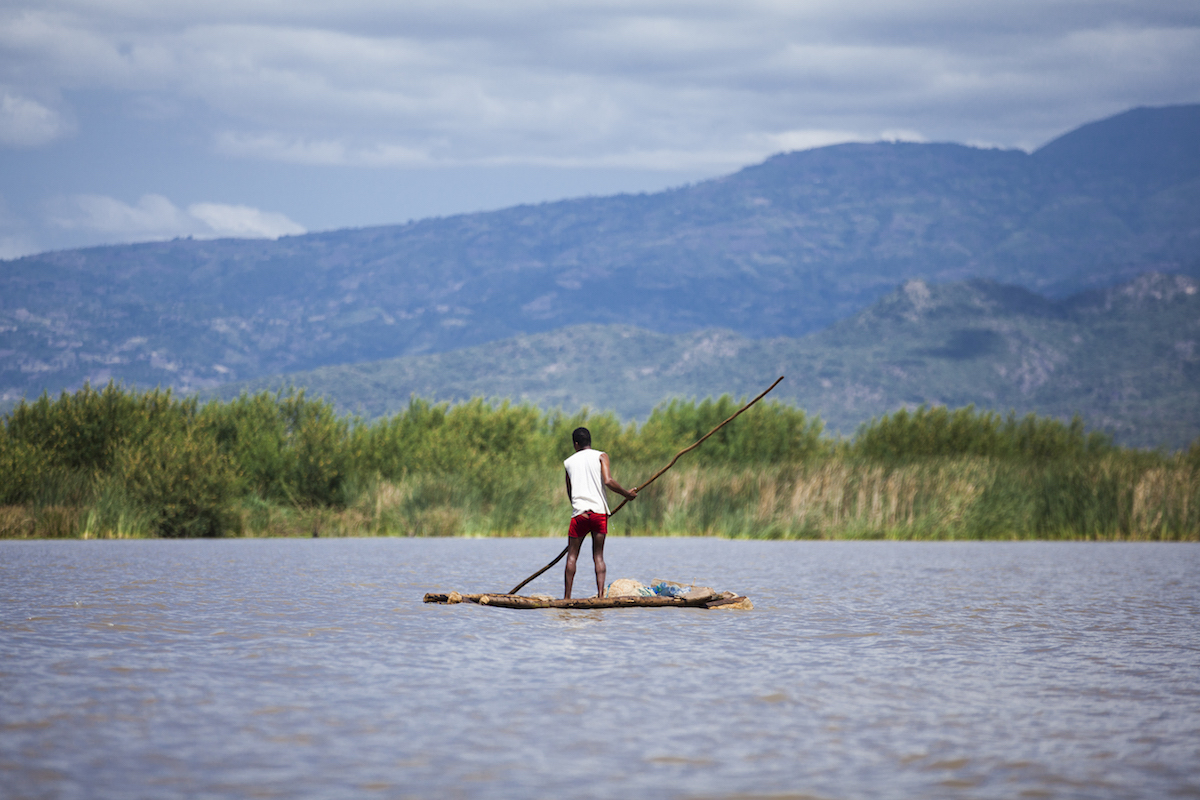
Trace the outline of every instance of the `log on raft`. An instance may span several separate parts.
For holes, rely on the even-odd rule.
[[[505,594],[461,594],[453,591],[447,594],[429,593],[424,596],[424,603],[446,604],[467,603],[513,609],[540,609],[549,608],[572,609],[595,609],[637,607],[672,607],[753,609],[749,598],[729,592],[718,593],[709,591],[675,597],[653,596],[620,596],[600,598],[572,599],[555,599]]]

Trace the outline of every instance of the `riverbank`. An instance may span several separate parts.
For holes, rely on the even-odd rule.
[[[756,539],[1028,540],[1033,539],[1200,541],[1200,473],[1181,458],[1143,467],[1114,457],[1084,466],[1018,466],[984,458],[938,458],[894,467],[835,460],[807,465],[748,468],[682,466],[668,474],[611,520],[612,536],[709,536]],[[346,508],[280,505],[253,498],[230,505],[227,537],[459,536],[488,537],[554,536],[561,534],[567,509],[559,477],[531,474],[502,502],[487,503],[454,481],[425,476],[373,483]],[[106,518],[90,507],[13,505],[0,507],[0,538],[147,538],[156,535],[143,516]]]
[[[132,393],[111,386],[21,405],[5,418],[0,443],[0,538],[90,538],[332,536],[559,536],[567,511],[561,468],[573,427],[587,425],[624,485],[636,485],[739,407],[732,399],[666,403],[641,426],[587,411],[572,416],[479,399],[451,407],[413,399],[407,412],[373,422],[337,417],[329,404],[299,394],[250,396],[204,405],[163,392]],[[829,438],[803,410],[769,402],[753,408],[688,456],[612,520],[613,534],[776,539],[1105,539],[1200,541],[1200,445],[1180,454],[1120,448],[1082,422],[939,408],[900,411],[866,425],[853,439]]]

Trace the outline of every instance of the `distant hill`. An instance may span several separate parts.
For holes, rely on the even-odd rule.
[[[772,395],[820,415],[830,429],[852,434],[862,422],[904,406],[940,404],[1068,417],[1079,412],[1092,427],[1107,430],[1125,445],[1182,447],[1200,434],[1200,282],[1183,276],[1149,274],[1117,287],[1052,301],[1022,288],[981,280],[940,285],[910,280],[865,311],[807,337],[752,340],[725,329],[669,335],[627,326],[583,325],[543,334],[525,335],[454,352],[335,367],[223,387],[219,395],[294,385],[331,400],[343,410],[374,418],[404,409],[411,395],[451,402],[479,396],[530,402],[546,408],[614,410],[624,418],[644,418],[655,404],[672,397],[751,396],[782,374],[788,378]]]
[[[668,335],[717,327],[751,338],[802,336],[861,311],[906,279],[944,282],[983,277],[1059,297],[1129,279],[1150,269],[1200,276],[1200,106],[1137,109],[1072,131],[1033,154],[942,144],[848,144],[780,155],[726,177],[656,194],[579,199],[386,227],[328,232],[271,241],[177,241],[46,253],[0,264],[0,400],[115,378],[142,386],[162,384],[190,391],[266,375],[407,355],[442,352],[582,324],[624,324]]]

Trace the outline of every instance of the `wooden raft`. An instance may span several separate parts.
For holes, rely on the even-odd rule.
[[[573,599],[551,599],[508,594],[493,594],[427,593],[424,597],[424,603],[453,604],[466,602],[503,608],[524,609],[557,608],[568,609],[595,609],[637,607],[674,607],[715,608],[725,606],[744,609],[754,608],[748,598],[729,592],[719,593],[708,591],[677,597],[647,596],[621,596],[601,598]]]

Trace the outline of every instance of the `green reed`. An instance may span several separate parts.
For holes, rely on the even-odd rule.
[[[640,427],[605,412],[543,412],[531,406],[478,399],[452,406],[416,399],[394,416],[371,422],[337,415],[331,405],[298,392],[263,393],[204,404],[163,391],[135,392],[110,385],[21,404],[5,417],[0,439],[0,537],[34,536],[403,535],[423,536],[561,534],[567,508],[560,461],[571,453],[570,430],[587,425],[624,485],[638,485],[677,452],[729,416],[740,405],[731,398],[663,404]],[[1179,455],[1122,449],[1081,422],[930,407],[900,411],[865,424],[853,440],[824,437],[820,420],[780,403],[762,403],[719,432],[613,519],[613,533],[781,538],[1071,538],[1196,540],[1200,526],[1200,441]]]

